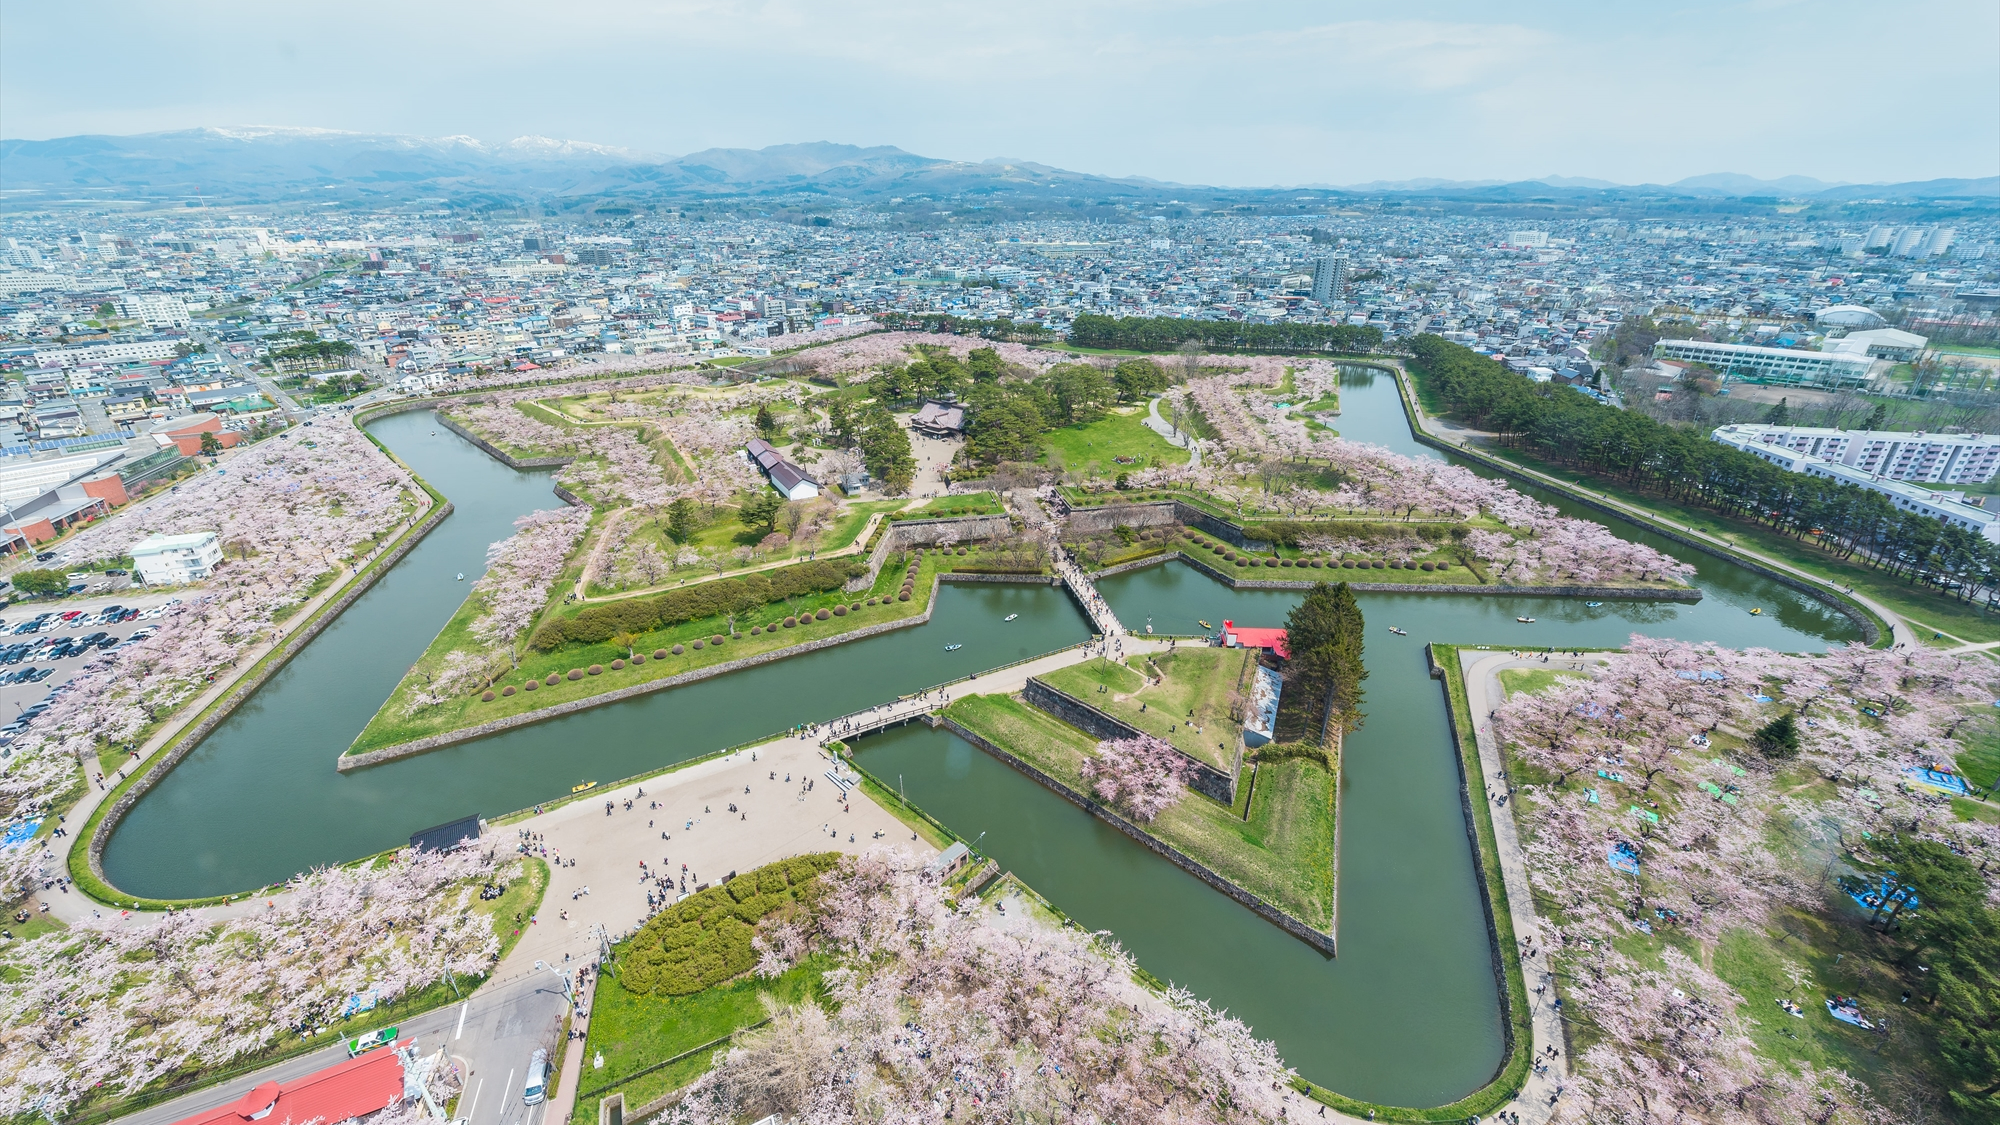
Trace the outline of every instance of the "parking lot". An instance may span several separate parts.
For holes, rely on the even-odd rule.
[[[74,596],[58,599],[25,599],[0,609],[0,724],[12,724],[43,701],[87,664],[154,626],[163,608],[185,596],[186,591],[152,591],[130,586],[90,596]]]

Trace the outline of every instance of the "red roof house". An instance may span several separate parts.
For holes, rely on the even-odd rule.
[[[1287,630],[1278,628],[1263,628],[1235,627],[1232,621],[1225,620],[1223,627],[1225,645],[1229,647],[1251,647],[1269,649],[1282,659],[1288,659],[1290,655],[1287,640]]]
[[[406,1037],[391,1048],[380,1048],[306,1076],[282,1084],[274,1081],[263,1083],[238,1100],[180,1120],[176,1125],[244,1125],[251,1121],[266,1125],[305,1125],[311,1121],[332,1125],[379,1112],[402,1100],[405,1092],[404,1065],[398,1050],[409,1047],[414,1041]]]

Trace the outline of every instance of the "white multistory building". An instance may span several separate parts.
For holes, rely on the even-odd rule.
[[[1932,434],[1921,432],[1848,430],[1797,426],[1738,424],[1716,428],[1713,439],[1740,448],[1775,448],[1803,454],[1890,480],[1949,485],[1973,485],[1988,483],[2000,469],[2000,435],[1972,434]]]
[[[218,535],[214,531],[172,536],[156,535],[133,545],[129,552],[134,561],[134,568],[145,583],[154,585],[186,583],[207,578],[222,558]]]
[[[121,315],[127,318],[139,320],[153,328],[188,328],[191,323],[190,313],[185,304],[180,298],[161,294],[131,294],[120,299],[119,306]]]
[[[1715,432],[1715,439],[1792,472],[1844,482],[1885,495],[1898,509],[1931,517],[1979,535],[1990,542],[2000,543],[2000,511],[1990,511],[1984,506],[1967,502],[1963,491],[1934,491],[1773,443],[1733,440],[1722,432],[1736,427],[1723,427]]]

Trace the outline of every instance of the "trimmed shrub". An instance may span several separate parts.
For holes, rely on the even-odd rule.
[[[845,605],[836,605],[833,609],[834,616],[843,617],[849,613],[849,608]]]
[[[1448,562],[1439,562],[1435,564],[1438,571],[1447,571],[1452,569],[1452,564]]]
[[[573,617],[552,619],[535,632],[532,644],[537,650],[552,651],[567,643],[601,643],[622,630],[637,633],[734,612],[739,613],[791,596],[822,593],[840,588],[848,579],[865,571],[865,563],[852,558],[801,563],[740,578],[708,582],[642,599],[630,599],[589,606]]]
[[[495,693],[490,690],[486,690],[480,697],[482,702],[493,702],[496,698]]]
[[[1279,560],[1275,558],[1266,558],[1262,564],[1267,568],[1277,568],[1279,565]]]
[[[704,648],[704,641],[700,639],[697,639],[692,642],[692,650],[699,651]]]
[[[751,942],[756,924],[776,910],[810,908],[818,893],[817,876],[839,863],[839,853],[819,853],[776,862],[699,893],[656,914],[629,942],[616,976],[622,987],[636,994],[691,995],[751,970],[758,959]]]
[[[567,674],[567,679],[571,681],[577,681],[583,679],[585,673],[580,669],[572,669]]]
[[[523,690],[531,692],[538,690],[541,685],[539,680],[530,679],[523,685]]]
[[[858,601],[847,606],[847,607],[850,612],[859,612],[862,608],[861,603]]]
[[[614,658],[610,666],[612,670],[623,670],[627,663],[621,658]]]
[[[898,601],[908,602],[911,598],[910,592],[906,589],[898,595]]]
[[[631,664],[636,665],[641,665],[645,663],[647,657],[642,653],[635,653],[631,660]]]
[[[1239,557],[1235,559],[1235,565],[1240,568],[1249,566],[1249,561],[1247,558]]]
[[[1431,562],[1424,562],[1421,567],[1421,569],[1427,572],[1435,571],[1435,564]]]
[[[821,621],[829,620],[832,615],[828,609],[822,608],[813,615],[815,619]]]
[[[672,647],[672,655],[682,655],[685,651],[684,645],[677,644]]]
[[[500,694],[504,697],[511,697],[517,693],[517,689],[512,685],[506,685]]]
[[[757,636],[762,634],[763,630],[763,626],[753,626],[750,631],[752,636]]]
[[[665,659],[669,654],[667,649],[662,648],[655,650],[654,659]],[[678,655],[678,650],[674,653]]]
[[[545,682],[548,686],[553,686],[557,684],[561,678],[560,674],[552,672],[547,675]]]
[[[784,628],[790,629],[796,627],[798,622],[796,616],[787,616],[782,623]]]
[[[603,666],[598,664],[591,664],[588,669],[588,674],[594,676],[602,674],[604,670]]]
[[[874,596],[867,599],[866,604],[871,607],[877,605],[877,600]]]
[[[717,634],[712,636],[708,639],[711,646],[718,646],[724,643],[727,638],[723,635]]]

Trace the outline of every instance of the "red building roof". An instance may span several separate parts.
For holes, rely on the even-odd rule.
[[[315,1121],[331,1125],[384,1110],[404,1096],[405,1084],[403,1061],[396,1051],[414,1042],[406,1037],[391,1047],[380,1048],[287,1083],[265,1082],[238,1100],[181,1120],[175,1125],[244,1125],[248,1122],[260,1122],[264,1125],[302,1125]]]
[[[1263,648],[1273,650],[1280,658],[1289,659],[1288,634],[1286,629],[1235,627],[1232,621],[1224,620],[1225,643],[1234,646]]]

